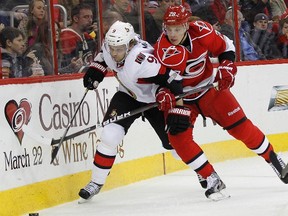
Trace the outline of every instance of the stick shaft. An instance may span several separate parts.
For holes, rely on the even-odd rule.
[[[75,133],[69,135],[64,138],[63,141],[65,141],[81,135],[88,132],[93,130],[96,129],[96,125],[92,125],[94,126],[89,127]],[[61,139],[55,139],[55,140],[53,139],[51,143],[51,145],[53,145],[59,143],[60,143]]]
[[[51,157],[52,157],[50,164],[52,164],[57,155],[58,152],[68,132],[80,108],[88,92],[88,89],[86,89],[84,94],[74,114],[65,131],[63,135],[60,140],[59,144],[52,149],[52,153]]]
[[[153,103],[128,112],[114,117],[113,119],[109,119],[102,123],[102,126],[104,126],[108,124],[117,122],[121,120],[125,119],[143,112],[158,106],[158,103],[156,102]],[[211,88],[219,86],[217,82],[214,83],[208,85],[196,88],[176,96],[175,98],[178,99],[183,98],[187,96],[207,90]]]

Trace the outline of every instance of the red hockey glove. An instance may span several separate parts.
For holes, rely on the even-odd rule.
[[[169,110],[168,113],[166,120],[166,126],[165,131],[170,133],[171,135],[175,135],[182,132],[186,131],[191,124],[190,119],[191,121],[191,111],[188,107],[180,106],[176,106],[176,107]]]
[[[218,70],[215,79],[218,83],[217,91],[218,90],[222,90],[231,88],[234,84],[235,76],[237,72],[237,69],[235,65],[232,61],[226,60],[225,60],[218,66]]]
[[[173,108],[176,104],[176,100],[174,95],[169,89],[165,88],[160,88],[160,89],[156,95],[156,102],[160,104],[158,104],[158,109],[162,111],[167,111]]]

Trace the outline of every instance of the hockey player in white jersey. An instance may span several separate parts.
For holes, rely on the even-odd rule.
[[[94,61],[89,67],[83,78],[84,86],[89,89],[96,89],[105,76],[108,70],[112,71],[120,83],[118,92],[116,92],[111,101],[103,120],[105,122],[114,117],[156,101],[155,97],[169,97],[166,91],[162,95],[161,87],[169,88],[173,94],[178,95],[183,93],[181,78],[173,71],[160,64],[157,59],[153,56],[153,47],[146,42],[140,39],[135,33],[132,24],[116,21],[110,28],[105,37],[105,40],[102,46],[102,50],[96,57]],[[98,144],[95,155],[92,170],[92,177],[90,182],[83,188],[79,192],[79,196],[85,200],[89,200],[101,190],[112,167],[117,154],[117,147],[121,142],[130,127],[136,118],[140,117],[141,113],[122,120],[104,125],[101,135],[101,143]],[[163,147],[167,149],[172,149],[169,143],[165,127],[164,114],[157,107],[146,111],[142,114],[149,122],[159,137],[162,142]],[[203,166],[194,169],[201,179],[198,171],[205,167],[209,166],[209,172],[216,173],[213,167],[208,161],[203,152]],[[161,106],[169,106],[173,107],[179,101],[174,101],[168,100],[171,104],[162,103]],[[205,188],[206,181],[204,180],[201,185]]]

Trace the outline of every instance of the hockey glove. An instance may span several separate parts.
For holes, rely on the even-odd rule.
[[[191,124],[190,119],[191,121],[191,111],[188,107],[180,106],[176,106],[176,107],[169,110],[168,113],[166,120],[166,127],[165,129],[167,133],[168,131],[171,135],[175,135],[182,132],[186,131]]]
[[[107,68],[102,64],[97,62],[92,62],[94,63],[91,63],[88,69],[83,78],[83,82],[84,86],[85,87],[90,90],[96,89],[97,88],[99,83],[103,80],[107,72]]]
[[[232,61],[226,60],[225,60],[218,66],[218,70],[215,79],[218,83],[217,91],[218,90],[222,90],[231,88],[234,84],[235,76],[237,72],[237,69],[235,65]]]
[[[160,89],[156,95],[156,101],[158,104],[158,109],[162,111],[167,111],[175,107],[176,103],[176,100],[174,95],[169,89],[165,88],[160,88]]]

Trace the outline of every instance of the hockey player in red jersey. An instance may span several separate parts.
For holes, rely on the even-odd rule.
[[[234,43],[225,36],[214,30],[212,26],[208,23],[200,20],[191,22],[187,21],[191,15],[182,5],[178,6],[170,6],[165,13],[163,23],[164,31],[155,45],[154,55],[159,59],[162,64],[179,72],[183,79],[183,88],[184,92],[194,87],[203,86],[214,82],[218,82],[218,87],[207,90],[180,100],[175,103],[175,99],[169,90],[164,88],[157,94],[157,100],[160,104],[159,108],[166,113],[166,125],[170,142],[177,152],[180,157],[189,165],[194,166],[203,177],[207,179],[208,184],[207,197],[211,193],[221,190],[221,180],[209,177],[210,168],[200,159],[201,153],[199,146],[193,138],[193,126],[199,114],[205,119],[209,117],[235,138],[243,142],[247,147],[260,156],[264,158],[266,162],[270,164],[275,172],[284,183],[288,183],[288,176],[282,177],[281,173],[285,165],[283,161],[274,151],[272,146],[266,137],[246,116],[243,110],[229,89],[233,86],[237,69],[234,63],[235,53]],[[212,55],[219,58],[219,65],[215,74],[213,72],[213,67],[208,55]],[[183,148],[177,148],[180,144]]]
[[[89,67],[83,78],[84,86],[89,89],[95,89],[104,78],[108,70],[112,70],[120,84],[119,89],[112,98],[104,118],[103,122],[107,122],[114,117],[156,101],[156,94],[159,96],[161,92],[160,86],[167,86],[176,95],[183,93],[183,87],[181,83],[182,78],[174,71],[160,64],[153,54],[153,47],[145,41],[142,40],[137,37],[131,24],[117,21],[110,27],[105,36],[105,40],[101,50]],[[114,163],[117,153],[117,148],[133,123],[141,115],[139,114],[119,121],[104,125],[101,135],[101,141],[97,146],[92,168],[92,177],[90,182],[83,188],[79,191],[79,196],[85,200],[89,200],[100,191]],[[162,142],[163,147],[167,149],[172,149],[169,143],[168,136],[165,130],[165,123],[164,114],[156,107],[146,111],[142,114],[149,122]],[[201,177],[197,169],[202,170],[198,165],[205,166],[204,177],[217,175],[205,156],[200,147],[181,156],[182,160],[186,162],[188,157],[192,159],[195,154],[199,154],[198,163],[187,164],[196,171],[202,187],[206,188],[207,181]],[[182,148],[186,152],[186,145],[177,145],[176,148]],[[223,182],[221,188],[225,187]]]

